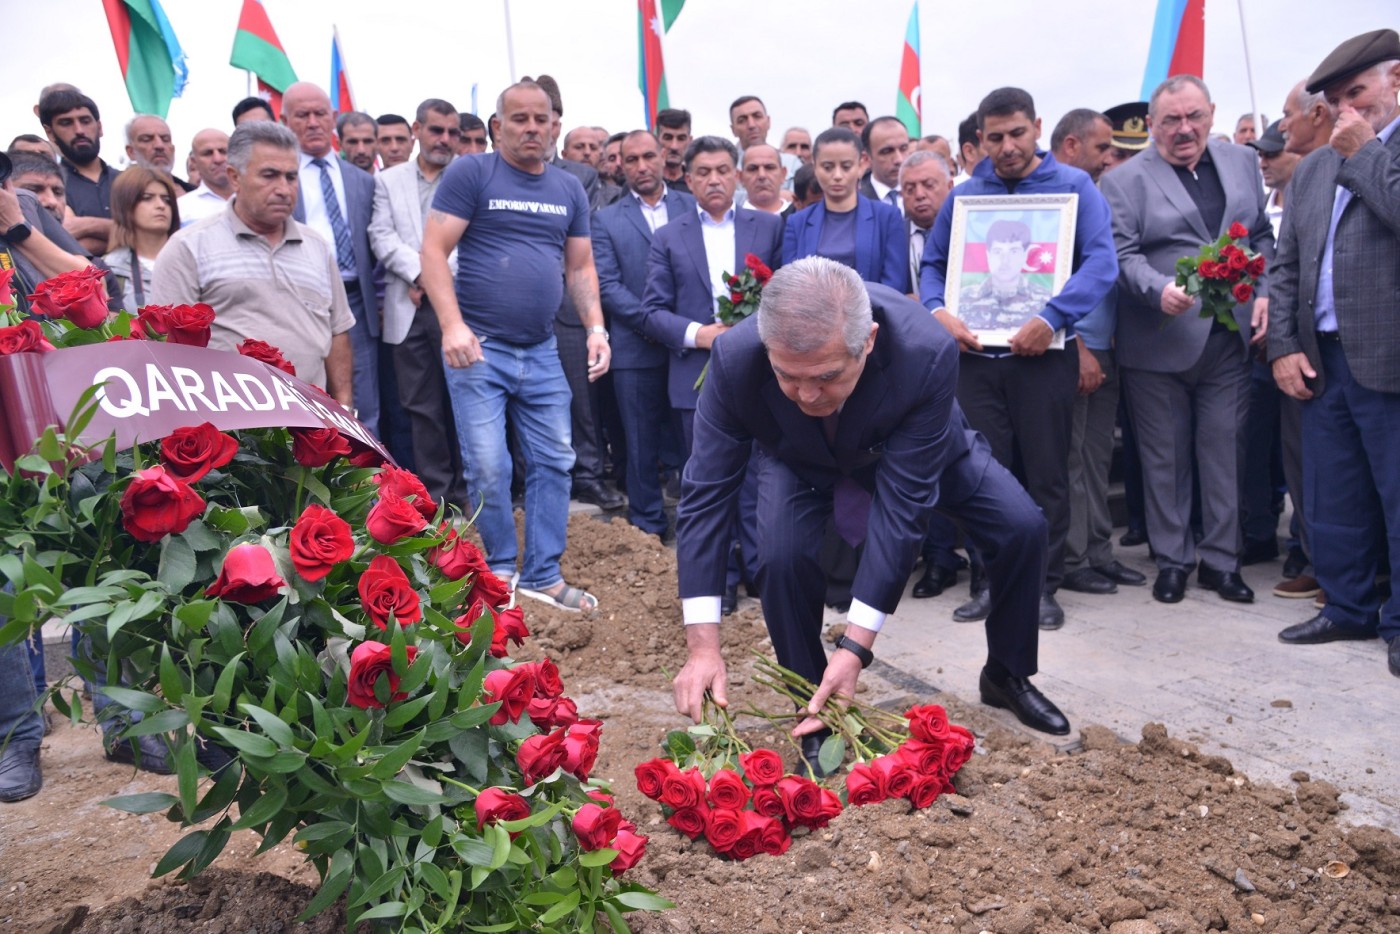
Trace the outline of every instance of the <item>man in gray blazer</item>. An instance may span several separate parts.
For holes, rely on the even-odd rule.
[[[1153,92],[1148,107],[1153,146],[1102,179],[1102,190],[1110,205],[1120,267],[1116,350],[1143,463],[1148,535],[1160,570],[1152,593],[1160,602],[1173,603],[1183,599],[1186,579],[1199,560],[1198,584],[1234,602],[1251,602],[1254,594],[1238,574],[1241,539],[1238,510],[1243,453],[1243,424],[1248,409],[1250,344],[1262,341],[1267,325],[1266,280],[1260,279],[1257,300],[1234,307],[1235,331],[1198,313],[1200,306],[1175,284],[1175,262],[1197,252],[1237,222],[1248,228],[1248,245],[1272,261],[1275,241],[1265,210],[1265,195],[1256,157],[1250,149],[1209,138],[1215,107],[1202,80],[1185,74],[1167,79]],[[1199,468],[1203,537],[1197,546],[1191,528],[1193,452]]]
[[[354,359],[353,396],[358,419],[372,432],[380,436],[378,364],[380,324],[373,279],[375,261],[369,247],[368,228],[372,212],[374,189],[373,176],[338,158],[333,151],[334,117],[328,96],[320,87],[307,81],[291,85],[283,94],[282,121],[297,137],[300,149],[298,195],[293,218],[311,227],[332,245],[356,325],[350,332]]]
[[[1279,633],[1280,640],[1294,645],[1380,637],[1387,639],[1389,671],[1400,678],[1400,598],[1384,600],[1375,583],[1379,573],[1400,581],[1400,438],[1400,330],[1396,330],[1400,273],[1400,35],[1386,28],[1349,39],[1328,56],[1307,80],[1308,93],[1322,92],[1337,118],[1329,143],[1308,155],[1295,169],[1281,231],[1267,352],[1280,389],[1302,403],[1303,497],[1315,571],[1328,601],[1320,614]],[[1389,539],[1389,568],[1381,565]]]
[[[420,284],[422,232],[426,214],[445,167],[452,162],[461,133],[456,107],[442,99],[428,99],[419,104],[411,130],[419,145],[416,158],[380,171],[374,178],[373,215],[368,229],[371,246],[386,268],[381,340],[390,347],[398,380],[396,389],[401,407],[411,424],[415,470],[434,499],[461,505],[467,501],[458,442],[442,370],[441,333],[435,313]],[[455,250],[449,257],[449,267],[456,273]]]

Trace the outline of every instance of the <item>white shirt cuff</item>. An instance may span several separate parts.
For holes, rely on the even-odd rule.
[[[886,621],[889,615],[857,600],[852,601],[847,617],[847,623],[878,633]]]
[[[703,596],[682,599],[683,618],[686,625],[719,623],[721,618],[721,596]]]
[[[687,326],[683,341],[683,347],[690,349],[696,349],[696,335],[702,325],[698,322],[691,321]]]

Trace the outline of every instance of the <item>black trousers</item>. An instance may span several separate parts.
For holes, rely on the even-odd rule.
[[[425,296],[403,342],[397,345],[384,345],[391,349],[397,381],[398,402],[411,428],[413,460],[418,475],[434,499],[462,506],[466,503],[466,488],[456,429],[444,379],[440,330],[435,313]]]
[[[575,455],[575,463],[572,473],[574,483],[602,483],[604,475],[604,453],[599,415],[598,394],[596,384],[589,382],[587,376],[587,332],[580,326],[567,325],[555,320],[554,328],[561,365],[572,394],[571,409],[572,442]]]

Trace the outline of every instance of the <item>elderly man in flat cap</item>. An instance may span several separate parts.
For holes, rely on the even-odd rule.
[[[1400,270],[1400,35],[1386,28],[1349,39],[1329,55],[1307,80],[1307,92],[1322,92],[1337,118],[1329,143],[1308,155],[1295,171],[1281,229],[1268,334],[1268,354],[1277,383],[1286,394],[1303,401],[1304,508],[1312,535],[1314,567],[1328,602],[1319,614],[1278,634],[1289,645],[1386,638],[1390,673],[1400,678],[1400,596],[1384,597],[1375,578],[1387,572],[1400,581],[1400,469],[1400,330],[1396,326]],[[1388,545],[1390,568],[1381,567]]]

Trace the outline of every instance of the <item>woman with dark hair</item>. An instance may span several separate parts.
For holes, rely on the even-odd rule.
[[[113,224],[104,260],[116,278],[122,293],[121,307],[133,314],[146,303],[156,257],[174,232],[180,228],[176,185],[167,173],[139,166],[132,166],[118,175],[111,187],[111,211]]]
[[[787,220],[783,243],[783,265],[813,254],[829,258],[855,269],[864,281],[883,284],[903,293],[909,293],[908,236],[904,219],[897,207],[860,195],[859,189],[865,165],[860,137],[844,127],[834,127],[819,134],[812,147],[812,163],[822,196],[820,201],[793,214]]]

